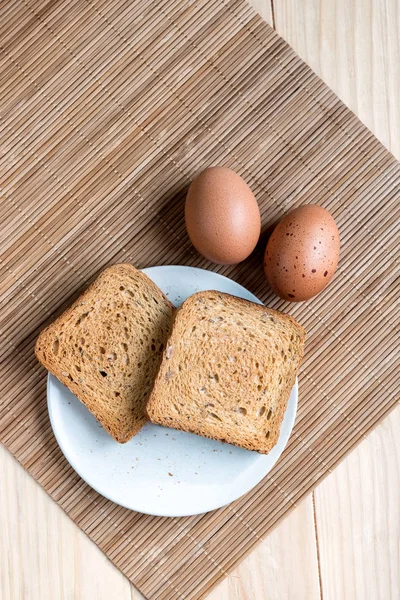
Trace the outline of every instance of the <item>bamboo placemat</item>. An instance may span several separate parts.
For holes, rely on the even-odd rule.
[[[201,598],[394,406],[399,389],[398,330],[399,165],[392,156],[268,25],[243,1],[156,2],[27,0],[3,3],[0,10],[1,74],[0,100],[1,268],[1,440],[67,513],[149,599]],[[300,378],[300,404],[296,425],[288,448],[272,473],[249,494],[226,508],[206,515],[179,519],[154,518],[125,510],[99,496],[76,475],[62,456],[52,434],[46,408],[45,373],[35,360],[32,346],[40,328],[66,306],[103,266],[120,261],[130,261],[139,267],[172,263],[207,267],[236,279],[270,306],[292,313],[308,330],[307,352]],[[269,292],[261,269],[263,244],[251,259],[236,267],[215,267],[200,257],[188,242],[183,221],[184,192],[193,176],[211,163],[231,166],[247,180],[259,200],[264,231],[291,207],[306,202],[320,202],[333,213],[341,230],[342,250],[339,271],[325,292],[309,302],[289,306]]]

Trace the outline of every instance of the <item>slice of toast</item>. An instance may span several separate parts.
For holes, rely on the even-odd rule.
[[[268,453],[278,440],[281,426],[289,397],[302,359],[305,334],[304,329],[290,316],[226,294],[214,291],[199,292],[188,298],[176,313],[172,333],[167,343],[162,362],[147,407],[147,412],[152,422],[234,444],[261,453]]]
[[[36,356],[41,363],[76,395],[118,443],[126,442],[139,431],[146,421],[145,406],[160,362],[163,349],[171,329],[174,308],[158,287],[144,274],[129,264],[118,264],[104,270],[93,284],[53,323],[41,332],[35,347]]]

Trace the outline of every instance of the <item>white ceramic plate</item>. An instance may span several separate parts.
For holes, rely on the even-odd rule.
[[[71,392],[53,376],[48,376],[48,407],[53,431],[63,453],[76,472],[96,491],[118,504],[133,510],[157,516],[187,516],[206,512],[228,504],[247,492],[266,476],[278,459],[286,445],[294,423],[297,405],[297,381],[292,391],[277,444],[267,456],[191,434],[148,424],[128,443],[121,445],[115,442]],[[144,269],[145,273],[158,285],[175,305],[179,305],[194,292],[211,289],[225,292],[259,303],[258,299],[246,289],[233,281],[213,272],[185,266],[162,266]]]

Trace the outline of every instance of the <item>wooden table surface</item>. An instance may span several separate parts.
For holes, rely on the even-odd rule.
[[[400,591],[400,407],[398,407],[265,539],[210,596],[208,600],[329,600],[399,600]],[[360,118],[396,157],[400,159],[400,2],[395,0],[290,0],[252,0],[256,9]],[[89,539],[63,512],[5,449],[0,445],[0,600],[7,600],[136,600],[142,597]]]

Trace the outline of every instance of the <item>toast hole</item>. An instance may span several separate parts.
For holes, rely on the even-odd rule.
[[[203,385],[199,390],[201,394],[206,394],[207,391],[205,387]]]
[[[115,361],[117,358],[117,354],[114,352],[113,352],[109,354],[107,358],[109,362]]]
[[[125,296],[126,296],[130,298],[134,298],[134,293],[130,290],[128,289],[124,291]]]
[[[77,365],[75,365],[75,368],[77,372],[81,372],[81,367]]]
[[[153,297],[153,301],[158,305],[159,303],[156,298]]]
[[[266,407],[264,404],[258,411],[257,415],[258,417],[262,417],[265,413],[266,411]]]
[[[275,357],[272,357],[272,364],[275,364],[276,360]]]
[[[290,341],[293,341],[294,339],[294,334],[292,333],[290,337]]]
[[[288,361],[287,360],[287,356],[285,353],[283,357],[284,362]]]
[[[242,407],[238,407],[236,410],[236,412],[244,416],[247,415],[247,411],[246,409]]]
[[[181,372],[182,370],[182,366],[180,363],[178,366],[178,371]]]
[[[74,381],[72,376],[69,374],[68,377],[68,378],[72,383]]]
[[[82,314],[81,314],[77,320],[76,325],[78,325],[88,316],[89,312],[87,312]]]
[[[256,362],[255,365],[256,368],[258,369],[260,365],[259,366],[259,362]]]
[[[272,416],[272,410],[271,408],[268,412],[267,416],[267,420],[270,420]]]
[[[59,350],[59,340],[54,340],[52,348],[53,354],[57,355]]]
[[[205,406],[205,408],[212,407],[210,408],[214,408],[216,406],[212,403],[207,403]]]
[[[282,376],[279,376],[279,380],[278,381],[280,385],[282,382]]]
[[[104,347],[100,346],[100,352],[103,356],[106,352],[106,351]]]
[[[192,328],[192,332],[194,332],[197,328],[197,327],[195,324]]]
[[[217,374],[210,374],[209,376],[211,380],[215,381],[217,384],[219,381],[219,375]]]
[[[119,397],[120,396],[120,392],[116,391],[117,392],[114,392],[115,397]]]
[[[240,352],[242,351],[242,348],[240,347],[238,347],[237,351]]]
[[[105,371],[101,370],[99,371],[102,376],[102,377],[106,377],[107,375],[107,373]]]
[[[179,413],[179,409],[177,405],[174,403],[173,406],[175,410],[175,411]]]
[[[154,351],[156,350],[155,344],[151,344],[151,350]]]
[[[260,384],[258,385],[257,386],[257,390],[260,391],[261,391],[262,387]]]
[[[266,433],[265,437],[266,437],[267,440],[270,436],[270,432],[269,429]]]
[[[120,291],[124,291],[125,290],[124,286],[120,286],[119,289]]]
[[[162,352],[164,348],[164,344],[162,343],[161,342],[159,349],[160,352]]]
[[[123,350],[127,351],[128,349],[128,345],[126,343],[122,343],[122,346]]]
[[[219,421],[222,421],[220,417],[214,413],[208,413],[210,417],[211,417]]]

